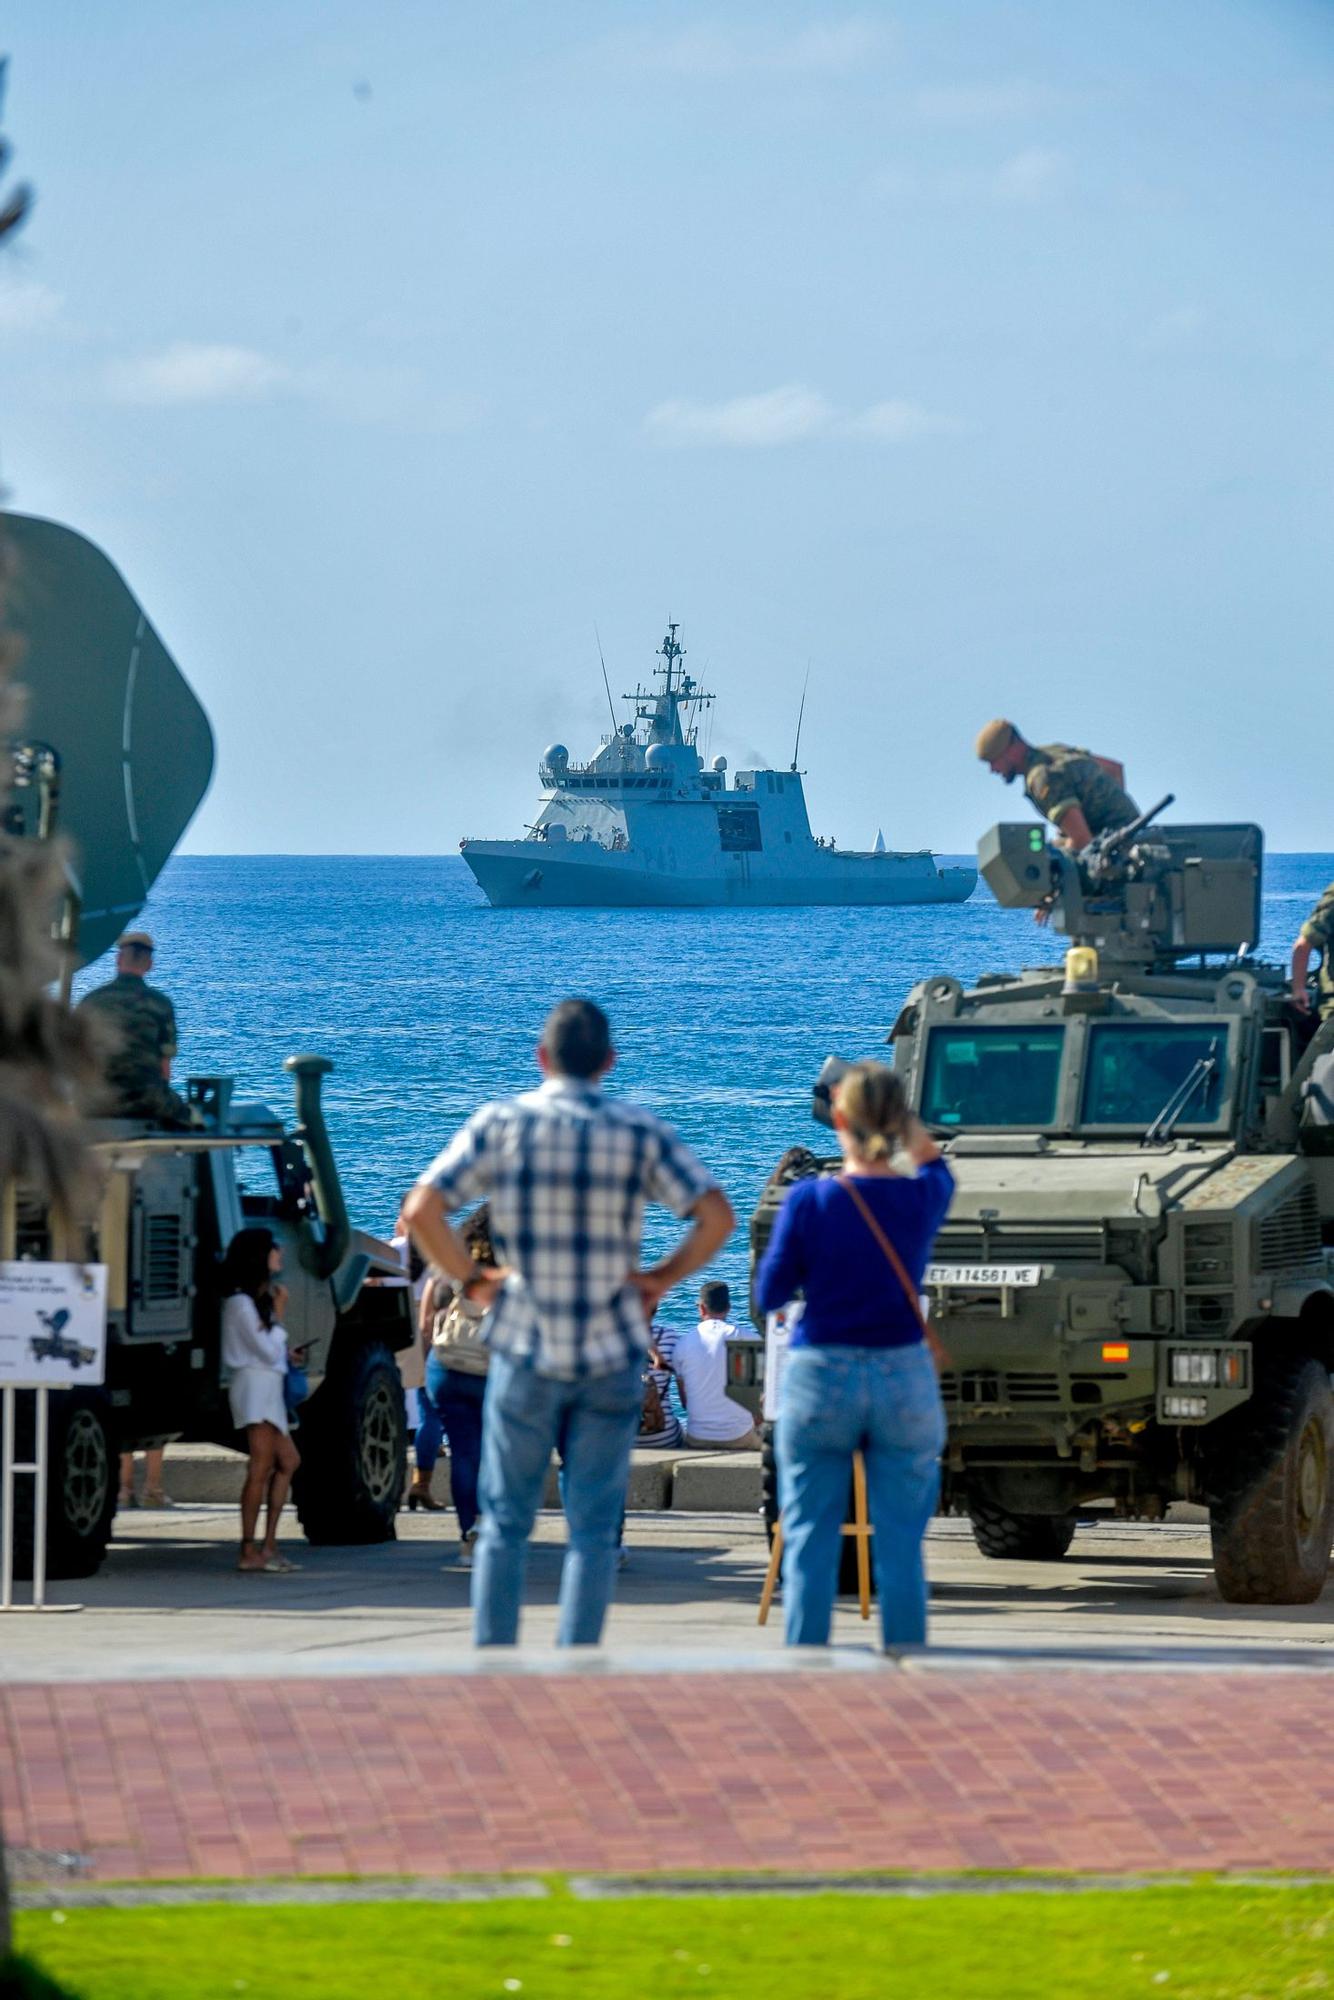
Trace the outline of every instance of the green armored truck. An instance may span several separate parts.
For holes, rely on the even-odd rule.
[[[1174,1499],[1208,1507],[1218,1590],[1232,1603],[1297,1603],[1315,1600],[1327,1579],[1334,1519],[1334,1061],[1287,998],[1283,974],[1251,956],[1259,928],[1263,838],[1255,825],[1154,825],[1159,808],[1072,859],[1030,824],[995,826],[979,846],[980,869],[1003,906],[1033,909],[1070,940],[1064,962],[963,983],[943,974],[913,988],[891,1030],[894,1064],[920,1117],[946,1149],[958,1189],[925,1279],[931,1319],[944,1352],[941,1386],[949,1421],[942,1504],[967,1512],[984,1555],[1043,1560],[1065,1555],[1081,1508],[1108,1501],[1122,1518],[1157,1519]],[[754,1252],[762,1251],[783,1186],[768,1189],[751,1226]],[[816,1115],[824,1117],[841,1064],[831,1058],[816,1089]],[[794,1171],[835,1171],[833,1159],[801,1163]]]
[[[87,1214],[60,1220],[23,1185],[0,1188],[0,1258],[103,1263],[107,1271],[106,1383],[52,1395],[47,1520],[48,1573],[87,1576],[103,1561],[116,1509],[118,1452],[178,1440],[242,1447],[231,1421],[221,1353],[221,1259],[232,1236],[246,1224],[265,1225],[284,1248],[285,1323],[293,1344],[307,1347],[311,1398],[301,1407],[295,1504],[309,1540],[361,1543],[392,1538],[404,1478],[406,1446],[403,1394],[395,1355],[416,1337],[397,1253],[350,1224],[324,1117],[321,1086],[332,1065],[321,1056],[295,1055],[285,1063],[295,1088],[295,1120],[289,1125],[264,1103],[236,1101],[231,1077],[193,1077],[183,1086],[193,1122],[186,1128],[122,1116],[88,1121],[95,1193]],[[208,786],[213,739],[202,710],[121,576],[95,546],[59,524],[7,515],[0,523],[17,560],[11,616],[25,643],[20,673],[28,696],[23,739],[10,745],[14,778],[4,828],[12,838],[67,838],[64,909],[52,913],[74,963],[89,963],[134,919]],[[16,1559],[21,1574],[32,1558],[32,1481],[16,1481]],[[31,1397],[20,1398],[18,1457],[30,1457]]]

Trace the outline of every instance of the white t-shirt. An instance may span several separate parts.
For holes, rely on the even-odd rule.
[[[727,1443],[745,1435],[752,1426],[751,1413],[726,1395],[727,1367],[726,1344],[738,1332],[734,1324],[710,1318],[680,1334],[671,1357],[671,1367],[678,1380],[687,1414],[687,1433],[690,1439]]]

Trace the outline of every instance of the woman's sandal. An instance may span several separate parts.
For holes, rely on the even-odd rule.
[[[270,1571],[276,1573],[294,1573],[299,1571],[302,1566],[296,1563],[277,1550],[267,1556],[265,1566]]]

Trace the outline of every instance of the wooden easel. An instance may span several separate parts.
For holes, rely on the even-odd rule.
[[[842,1524],[841,1535],[855,1537],[860,1615],[864,1621],[870,1619],[870,1538],[873,1532],[868,1516],[865,1466],[862,1452],[853,1453],[853,1521]],[[766,1624],[779,1576],[783,1550],[783,1530],[781,1514],[774,1530],[769,1563],[762,1590],[757,1622],[762,1626]]]

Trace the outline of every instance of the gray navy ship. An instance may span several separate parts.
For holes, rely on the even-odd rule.
[[[974,867],[940,867],[931,851],[889,851],[878,838],[875,851],[848,851],[812,834],[796,755],[789,769],[736,770],[729,778],[726,758],[715,756],[706,768],[698,747],[699,717],[714,700],[683,667],[685,653],[672,623],[660,648],[654,686],[626,695],[635,719],[615,726],[587,764],[573,764],[565,745],[551,745],[538,766],[542,795],[536,820],[521,840],[462,840],[461,854],[490,903],[495,907],[853,906],[955,903],[965,901],[977,882]]]

